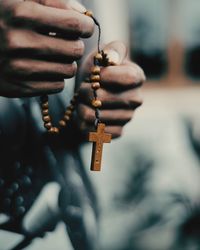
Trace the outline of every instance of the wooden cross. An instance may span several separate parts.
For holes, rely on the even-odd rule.
[[[89,135],[89,141],[92,142],[93,142],[92,156],[91,165],[91,170],[94,171],[101,171],[101,164],[103,148],[103,144],[106,143],[110,143],[112,138],[111,134],[105,133],[105,124],[101,123],[99,123],[97,128],[97,132],[90,132]]]

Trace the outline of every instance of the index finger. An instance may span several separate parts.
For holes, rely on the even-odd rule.
[[[101,82],[103,87],[105,88],[124,89],[135,88],[141,85],[145,80],[145,76],[143,70],[137,65],[133,63],[117,66],[111,66],[104,68],[102,68],[101,73]]]
[[[72,9],[77,11],[81,13],[82,13],[86,12],[86,8],[81,4],[75,0],[55,0],[57,1],[53,0],[23,0],[26,1],[32,1],[46,6],[58,8],[63,9]]]
[[[29,1],[24,2],[20,2],[14,5],[16,6],[10,11],[14,11],[10,21],[14,24],[21,21],[21,25],[30,25],[34,28],[41,29],[54,32],[58,32],[60,34],[64,34],[69,33],[76,36],[84,38],[90,37],[93,33],[94,29],[94,24],[93,20],[89,17],[83,14],[73,10],[68,10],[56,8],[51,7],[42,5],[35,2]]]

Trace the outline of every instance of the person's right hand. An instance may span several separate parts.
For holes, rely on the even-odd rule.
[[[39,95],[56,93],[62,90],[64,86],[64,78],[70,78],[74,76],[77,68],[76,61],[81,58],[84,52],[84,42],[79,38],[85,38],[90,37],[93,33],[94,27],[94,23],[92,19],[82,13],[86,10],[83,6],[74,1],[54,0],[28,0],[24,1],[20,0],[0,0],[0,96],[13,97],[40,96]]]

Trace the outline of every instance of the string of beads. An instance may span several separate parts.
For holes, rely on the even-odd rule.
[[[97,126],[100,121],[100,112],[99,110],[102,106],[102,102],[98,99],[97,90],[101,88],[100,81],[100,76],[101,66],[107,66],[109,65],[109,61],[106,55],[103,50],[100,50],[100,44],[101,30],[100,26],[98,22],[94,17],[92,12],[87,10],[84,14],[90,17],[94,20],[94,22],[98,27],[99,31],[98,42],[98,52],[94,57],[94,65],[92,69],[91,70],[91,75],[89,80],[91,84],[91,87],[93,91],[93,98],[91,102],[92,107],[95,109],[95,124],[96,128]],[[65,128],[70,121],[72,117],[74,111],[78,102],[79,94],[79,89],[74,95],[62,118],[59,122],[58,126],[54,126],[52,120],[52,119],[49,113],[49,99],[48,95],[44,95],[40,97],[41,105],[41,111],[45,129],[46,129],[49,134],[59,134],[61,130],[61,129]]]

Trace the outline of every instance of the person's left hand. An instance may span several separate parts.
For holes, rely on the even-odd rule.
[[[121,136],[124,125],[128,123],[132,118],[135,111],[142,103],[142,100],[140,96],[140,88],[145,80],[145,76],[143,70],[137,65],[129,60],[127,54],[127,49],[123,43],[119,42],[113,42],[104,47],[104,51],[108,56],[110,60],[116,64],[115,66],[109,66],[101,69],[100,78],[101,88],[97,91],[98,97],[102,102],[102,106],[100,110],[100,120],[106,124],[106,132],[111,133],[114,138]],[[89,132],[94,128],[95,112],[91,105],[91,102],[93,98],[93,94],[90,83],[82,82],[80,89],[80,102],[77,109],[79,124],[80,128],[84,134]],[[83,62],[84,68],[81,69],[81,74],[84,79],[89,75],[93,64],[93,60],[94,52]]]

